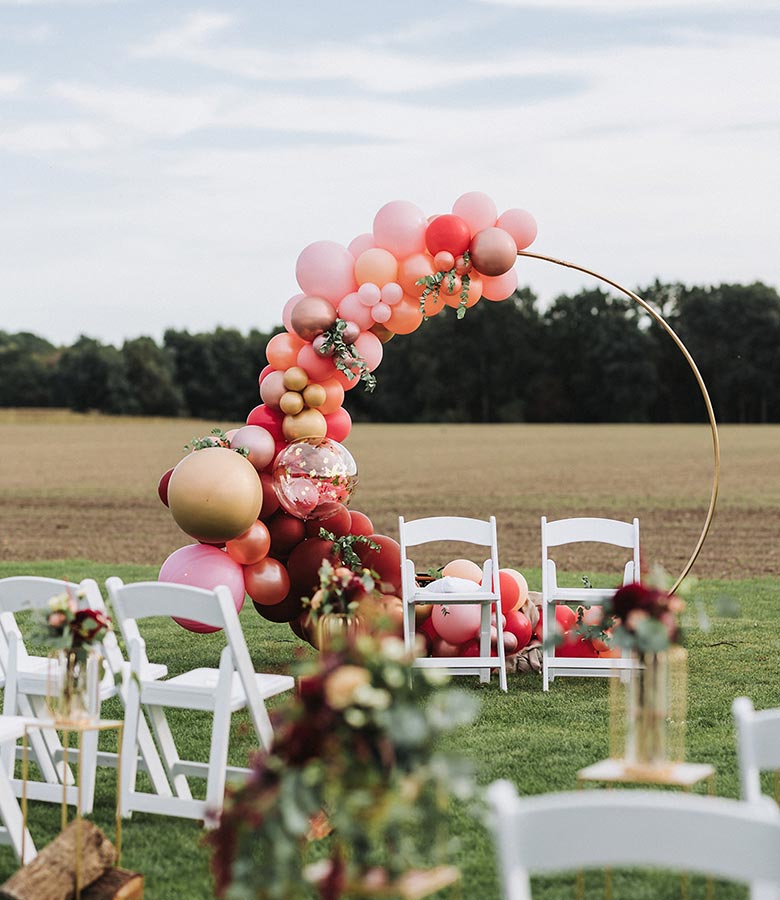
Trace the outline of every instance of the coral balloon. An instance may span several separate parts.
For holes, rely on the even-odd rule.
[[[284,600],[290,588],[290,580],[287,570],[283,564],[274,558],[266,557],[258,562],[244,567],[244,575],[246,591],[254,602],[263,606],[272,606]]]
[[[169,506],[174,519],[181,529],[198,540],[216,542],[232,540],[247,530],[258,517],[262,502],[262,487],[258,473],[247,459],[230,449],[219,447],[212,447],[192,452],[176,466],[169,481],[168,492]]]
[[[575,611],[566,605],[558,604],[555,608],[555,614],[557,626],[565,636],[576,623],[577,615]]]
[[[254,425],[247,425],[238,429],[230,440],[231,448],[236,449],[243,447],[249,451],[247,459],[258,471],[267,467],[273,460],[276,454],[274,436],[265,428]]]
[[[411,297],[405,296],[402,300],[391,309],[391,314],[385,325],[391,332],[402,335],[412,333],[421,325],[423,318],[418,301]]]
[[[397,280],[398,268],[398,261],[392,253],[380,248],[365,250],[356,261],[354,271],[357,282],[362,285],[367,282],[371,282],[381,288],[386,284]]]
[[[284,438],[289,442],[298,440],[302,438],[325,438],[327,430],[327,422],[321,412],[316,409],[305,409],[295,415],[285,415],[282,427]]]
[[[301,288],[306,295],[321,297],[335,304],[345,295],[355,290],[357,286],[354,276],[354,257],[345,247],[333,241],[318,241],[309,245],[301,252],[296,263],[296,278]]]
[[[385,204],[376,214],[373,224],[373,234],[377,245],[400,258],[424,250],[427,220],[423,211],[410,201],[398,200]]]
[[[499,579],[501,598],[501,609],[504,614],[517,608],[520,601],[520,587],[518,583],[507,569],[499,569]]]
[[[343,403],[345,394],[344,388],[338,380],[331,378],[322,382],[321,387],[326,391],[326,400],[318,409],[322,414],[327,416],[340,408]]]
[[[224,584],[230,592],[237,612],[241,610],[245,598],[243,568],[223,551],[205,544],[195,544],[182,547],[172,553],[164,562],[159,572],[158,581],[169,582],[210,590]],[[184,618],[173,618],[177,623],[186,629],[198,633],[210,633],[222,630],[218,627],[208,625]]]
[[[454,603],[449,605],[439,604],[434,605],[431,617],[435,629],[439,636],[449,643],[456,644],[461,644],[474,637],[479,633],[482,608],[480,604],[460,604]]]
[[[317,336],[329,330],[336,321],[337,313],[335,306],[328,300],[322,297],[314,296],[304,296],[294,307],[291,314],[291,324],[295,333],[305,341],[310,342]]]
[[[428,250],[434,257],[442,251],[452,254],[454,266],[454,257],[461,255],[468,249],[471,237],[471,232],[468,222],[458,215],[445,214],[438,216],[428,225],[425,237],[425,243]]]
[[[317,353],[312,344],[304,343],[297,355],[297,365],[306,371],[310,380],[321,382],[335,376],[336,369],[332,361],[329,357],[324,357]]]
[[[285,332],[273,336],[269,341],[266,347],[266,356],[268,363],[277,369],[282,371],[296,363],[298,352],[305,342],[296,334],[290,334]]]
[[[486,299],[492,301],[500,301],[509,297],[517,289],[518,283],[518,276],[515,268],[512,268],[503,275],[496,277],[483,276],[482,281],[482,296]]]
[[[332,440],[340,443],[346,439],[350,433],[352,428],[352,422],[351,417],[347,410],[342,407],[329,415],[325,416],[325,420],[327,428],[326,433],[326,437]]]
[[[271,434],[275,441],[279,441],[283,439],[282,429],[283,415],[277,410],[273,409],[266,405],[262,404],[255,407],[249,414],[247,418],[247,425],[256,425],[264,428]]]
[[[483,573],[481,567],[472,561],[467,559],[456,559],[447,563],[442,570],[442,575],[467,579],[475,582],[481,584]]]
[[[271,538],[270,533],[266,525],[258,520],[251,525],[249,529],[237,538],[226,543],[226,552],[233,560],[242,565],[252,565],[258,563],[267,556],[271,545]]]
[[[434,275],[433,259],[429,254],[415,254],[400,261],[398,268],[397,282],[401,285],[405,294],[413,298],[418,302],[425,286],[416,283],[422,279]]]
[[[453,206],[452,212],[466,221],[469,227],[472,236],[482,229],[494,226],[496,222],[498,213],[494,202],[489,196],[481,192],[469,192],[460,196]]]
[[[527,581],[523,575],[515,569],[508,568],[500,571],[505,572],[517,582],[519,589],[519,597],[518,602],[515,608],[518,609],[522,607],[527,601],[529,591]]]
[[[286,511],[303,519],[322,519],[334,514],[341,504],[348,504],[358,480],[356,463],[348,450],[336,441],[324,437],[320,439],[308,438],[295,441],[279,454],[275,462],[274,475],[274,486],[281,505]]]
[[[514,208],[506,211],[499,216],[496,225],[509,233],[515,242],[517,249],[522,250],[531,245],[537,236],[537,224],[533,216],[525,210]]]
[[[511,236],[501,228],[489,227],[478,232],[472,238],[470,248],[470,254],[472,265],[480,274],[491,277],[497,277],[503,275],[513,267],[517,257],[517,248]]]

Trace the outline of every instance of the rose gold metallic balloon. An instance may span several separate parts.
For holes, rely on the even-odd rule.
[[[291,316],[291,325],[296,334],[305,341],[311,342],[316,337],[331,328],[337,317],[336,309],[330,301],[320,297],[307,296],[300,299],[293,309]]]
[[[262,485],[257,471],[247,459],[231,449],[215,447],[192,452],[175,467],[168,486],[169,506],[174,519],[181,529],[199,541],[218,542],[233,540],[248,530],[260,513],[262,502]]]
[[[517,258],[517,248],[511,236],[501,228],[489,227],[478,232],[473,236],[469,250],[470,258],[472,265],[480,274],[494,277],[504,274],[511,269]]]
[[[290,588],[290,580],[285,565],[269,556],[257,563],[245,567],[244,572],[246,590],[253,602],[262,606],[272,606],[284,600]]]
[[[229,556],[241,565],[253,565],[259,562],[267,556],[270,549],[271,539],[268,528],[262,521],[256,520],[247,531],[240,535],[235,539],[226,543],[226,551]]]
[[[305,409],[296,415],[286,415],[283,421],[282,429],[285,438],[288,442],[307,437],[324,438],[327,432],[327,423],[322,413],[315,409]]]
[[[353,321],[347,321],[342,333],[342,339],[345,344],[351,344],[355,342],[360,335],[361,329],[357,323]]]

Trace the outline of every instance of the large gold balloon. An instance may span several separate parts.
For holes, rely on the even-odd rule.
[[[307,437],[325,438],[327,431],[327,423],[324,416],[316,409],[305,409],[296,415],[285,415],[282,425],[283,436],[288,442]]]
[[[332,303],[324,298],[313,296],[307,296],[300,299],[293,308],[290,321],[294,332],[303,340],[311,342],[317,336],[329,330],[336,321],[337,313]]]
[[[232,540],[246,532],[259,515],[262,505],[262,484],[256,469],[246,458],[231,449],[213,447],[195,451],[180,461],[172,473],[168,487],[169,506],[174,519],[179,527],[197,540],[215,543]]]

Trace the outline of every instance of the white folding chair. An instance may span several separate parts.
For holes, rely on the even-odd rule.
[[[627,657],[613,658],[568,658],[556,656],[553,640],[556,618],[557,604],[602,605],[615,594],[616,588],[559,587],[556,562],[550,558],[550,548],[575,543],[592,542],[612,545],[628,549],[632,554],[624,569],[623,585],[639,580],[640,570],[639,539],[639,521],[635,518],[631,523],[601,518],[568,518],[550,522],[542,515],[541,520],[542,559],[542,592],[543,638],[542,645],[543,667],[543,690],[548,691],[550,682],[557,676],[619,676],[625,679],[636,666],[635,661]]]
[[[780,812],[770,799],[750,805],[736,800],[687,794],[633,790],[600,790],[518,797],[513,784],[500,780],[487,788],[504,900],[531,900],[530,875],[614,867],[648,867],[706,875],[751,885],[750,900],[780,900]]]
[[[775,801],[780,803],[780,708],[776,708],[756,711],[751,700],[746,697],[738,697],[733,701],[732,711],[736,729],[737,743],[737,751],[740,779],[741,796],[743,800],[754,801],[762,796],[761,783],[761,771],[775,771]]]
[[[436,604],[445,605],[469,603],[482,605],[479,636],[480,648],[478,657],[417,657],[412,665],[417,668],[443,668],[451,675],[478,674],[482,683],[489,682],[492,668],[498,668],[500,689],[507,691],[507,680],[501,608],[497,538],[495,516],[485,520],[462,517],[430,517],[407,522],[402,516],[398,518],[401,553],[402,596],[404,611],[404,635],[407,652],[413,653],[415,649],[415,609],[417,605]],[[431,542],[462,542],[489,548],[489,558],[483,563],[482,584],[469,591],[437,594],[418,588],[415,577],[416,567],[408,555],[408,548]],[[497,656],[491,656],[491,615],[496,612],[497,644]]]
[[[36,855],[36,849],[29,832],[24,825],[23,816],[14,792],[13,786],[4,767],[0,767],[0,819],[4,825],[0,827],[0,843],[11,845],[17,858],[23,865],[29,863]],[[23,737],[26,721],[23,717],[2,715],[0,719],[0,746],[13,748],[18,740]]]
[[[120,797],[121,813],[125,818],[138,811],[204,820],[208,826],[216,825],[222,806],[227,775],[246,774],[249,770],[227,767],[231,713],[247,707],[259,742],[267,750],[272,742],[272,728],[264,700],[294,688],[294,679],[283,674],[255,674],[230,592],[222,585],[211,591],[173,583],[142,582],[125,585],[119,578],[111,577],[107,582],[109,597],[128,650],[132,676],[128,681]],[[226,644],[221,653],[219,669],[198,668],[164,680],[149,678],[146,643],[138,627],[138,620],[161,616],[185,618],[223,629]],[[211,713],[211,743],[208,763],[181,759],[165,714],[165,708],[198,710]],[[138,790],[136,785],[138,724],[142,717],[141,707],[146,708],[165,768],[174,791],[173,798]],[[205,800],[193,799],[187,776],[207,779]]]
[[[77,584],[58,579],[33,576],[17,576],[0,579],[0,661],[6,681],[3,705],[3,715],[20,715],[47,720],[52,718],[45,703],[52,677],[56,678],[50,658],[29,654],[15,614],[25,610],[44,610],[52,596],[69,591],[75,596],[81,591],[80,607],[106,611],[97,583],[91,578]],[[27,790],[29,798],[61,803],[63,781],[67,784],[66,801],[76,806],[78,793],[70,767],[63,765],[64,748],[54,728],[29,729],[29,742],[44,781],[29,781]],[[128,664],[124,661],[114,631],[109,631],[102,642],[95,644],[95,649],[106,666],[97,690],[99,704],[116,696],[124,703]],[[86,730],[82,737],[81,774],[81,812],[89,815],[93,807],[97,764],[116,766],[117,754],[98,751],[98,731]],[[142,763],[158,790],[170,792],[162,764],[156,752],[148,726],[144,721],[141,728]],[[21,792],[21,780],[13,778],[14,759],[22,750],[6,743],[1,752],[4,769],[11,778],[17,795]],[[158,666],[152,675],[159,677],[167,673],[166,666]]]

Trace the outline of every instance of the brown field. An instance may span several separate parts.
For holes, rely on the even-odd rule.
[[[359,425],[346,442],[358,462],[361,481],[352,505],[372,516],[377,531],[397,537],[397,517],[447,513],[498,517],[502,564],[525,568],[539,567],[539,515],[555,518],[572,514],[640,518],[644,558],[676,574],[690,556],[704,521],[712,480],[712,453],[709,426],[577,426]],[[184,443],[217,425],[226,428],[238,423],[120,418],[52,412],[2,410],[0,414],[0,560],[82,558],[97,561],[160,564],[170,552],[189,541],[156,496],[159,476],[182,457]],[[780,426],[729,426],[721,429],[722,466],[720,496],[712,529],[693,572],[701,577],[780,576]],[[590,551],[586,565],[595,570],[611,561]]]

